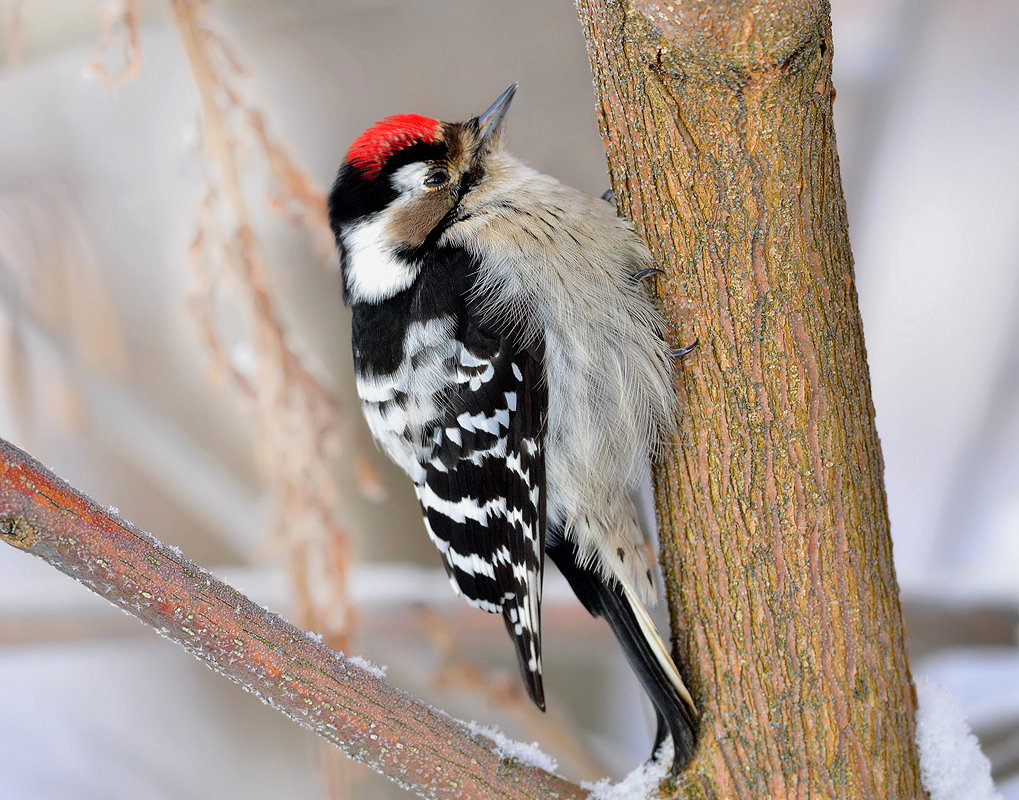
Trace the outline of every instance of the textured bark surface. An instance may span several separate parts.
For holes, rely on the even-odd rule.
[[[673,788],[683,798],[923,798],[913,737],[915,697],[908,670],[870,389],[832,122],[830,10],[825,2],[723,0],[578,0],[595,78],[612,181],[621,210],[635,222],[667,274],[660,287],[678,345],[699,339],[700,347],[682,366],[678,387],[685,406],[679,440],[656,476],[664,565],[677,648],[702,712],[701,739],[694,760]]]
[[[222,582],[182,556],[80,494],[21,451],[0,439],[0,540],[39,557],[150,626],[295,721],[342,749],[348,755],[432,800],[533,800],[539,798],[578,800],[588,795],[579,786],[499,753],[495,743],[471,732],[465,724],[387,684],[376,672],[336,652]],[[167,687],[167,691],[187,691],[187,687]]]

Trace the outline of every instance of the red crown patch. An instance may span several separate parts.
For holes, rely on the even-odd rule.
[[[438,127],[440,123],[436,120],[414,114],[402,114],[388,117],[365,130],[351,145],[344,160],[357,168],[367,180],[373,180],[380,172],[384,164],[392,155],[408,146],[419,142],[430,143],[435,140]]]

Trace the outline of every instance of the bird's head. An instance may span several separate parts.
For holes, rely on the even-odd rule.
[[[374,124],[352,142],[337,177],[328,200],[330,222],[339,249],[347,299],[353,302],[381,302],[407,288],[413,281],[426,248],[433,247],[442,231],[455,221],[471,195],[484,191],[490,155],[498,149],[500,127],[517,88],[514,83],[483,113],[464,122],[448,123],[413,114],[391,116]]]

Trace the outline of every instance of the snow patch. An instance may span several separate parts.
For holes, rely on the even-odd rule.
[[[1001,795],[996,791],[990,776],[990,763],[968,725],[961,705],[946,689],[929,679],[921,677],[917,682],[918,707],[916,715],[917,729],[916,734],[923,783],[932,800],[1001,800]]]
[[[376,677],[381,679],[386,677],[388,669],[387,665],[380,665],[373,662],[360,656],[355,655],[351,656],[346,656],[347,660],[360,668]]]
[[[543,752],[537,742],[525,743],[510,739],[503,734],[498,728],[484,725],[472,720],[464,723],[471,734],[483,736],[493,741],[495,752],[502,758],[513,759],[523,764],[533,766],[551,773],[557,770],[558,764],[555,758]]]
[[[650,800],[659,796],[658,788],[667,775],[673,760],[673,747],[671,738],[667,738],[657,750],[653,759],[639,766],[616,784],[612,784],[607,777],[597,782],[582,782],[581,786],[590,792],[589,800]]]

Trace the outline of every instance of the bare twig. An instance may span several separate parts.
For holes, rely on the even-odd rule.
[[[4,26],[7,39],[6,48],[5,69],[12,72],[20,68],[23,42],[22,11],[22,0],[6,0],[4,18]]]
[[[306,231],[313,242],[321,264],[334,268],[337,263],[333,238],[328,219],[325,194],[304,170],[297,165],[286,148],[270,135],[264,113],[257,109],[248,109],[248,120],[251,130],[263,151],[275,185],[270,195],[270,207],[287,215],[291,221]]]
[[[98,55],[86,67],[109,89],[134,79],[141,73],[142,53],[140,30],[140,9],[138,0],[113,0],[104,4],[99,16],[103,27],[103,38]],[[124,64],[113,73],[102,63],[119,39],[121,46],[121,56]]]
[[[320,249],[328,232],[322,195],[269,133],[263,115],[244,101],[236,81],[245,72],[230,43],[204,23],[205,0],[171,0],[173,15],[200,98],[202,137],[209,165],[209,185],[189,252],[199,282],[193,305],[203,340],[212,354],[217,374],[226,375],[248,401],[254,418],[258,446],[275,502],[275,542],[285,548],[303,623],[323,632],[332,646],[345,647],[351,628],[352,609],[345,595],[350,546],[335,476],[342,441],[357,442],[359,437],[331,391],[313,372],[292,344],[273,294],[267,262],[243,188],[241,157],[251,139],[265,153],[266,166],[277,186],[278,201],[298,223],[315,233],[314,242]],[[215,310],[226,297],[246,325],[243,343],[233,343],[220,331]],[[355,480],[366,496],[378,495],[379,481],[366,457],[359,451],[352,453]],[[237,127],[237,120],[250,122],[250,131]],[[248,355],[238,360],[238,350]]]
[[[0,540],[36,555],[157,630],[281,712],[342,749],[345,753],[429,798],[531,800],[535,798],[580,798],[586,795],[579,787],[536,767],[500,757],[481,737],[470,734],[463,723],[414,699],[237,592],[179,554],[83,496],[18,449],[0,439]]]
[[[270,207],[306,233],[321,265],[335,264],[335,252],[325,207],[325,196],[281,142],[272,136],[265,113],[246,99],[240,82],[248,73],[230,40],[209,26],[204,16],[208,0],[171,0],[172,11],[200,97],[202,137],[208,161],[208,187],[189,254],[199,280],[192,303],[204,342],[214,359],[217,373],[229,376],[253,412],[257,444],[274,499],[276,521],[271,544],[285,551],[301,623],[323,633],[331,647],[347,648],[355,614],[346,591],[351,549],[336,479],[342,449],[350,459],[353,482],[368,499],[381,498],[381,482],[365,449],[364,433],[340,407],[333,393],[320,381],[291,343],[272,291],[267,262],[244,192],[243,180],[253,161],[261,161],[261,174],[268,182]],[[330,800],[351,796],[347,766],[332,748],[323,748],[323,771]],[[218,323],[225,299],[247,324],[241,342],[232,345]],[[249,355],[247,373],[232,355],[239,351]]]

